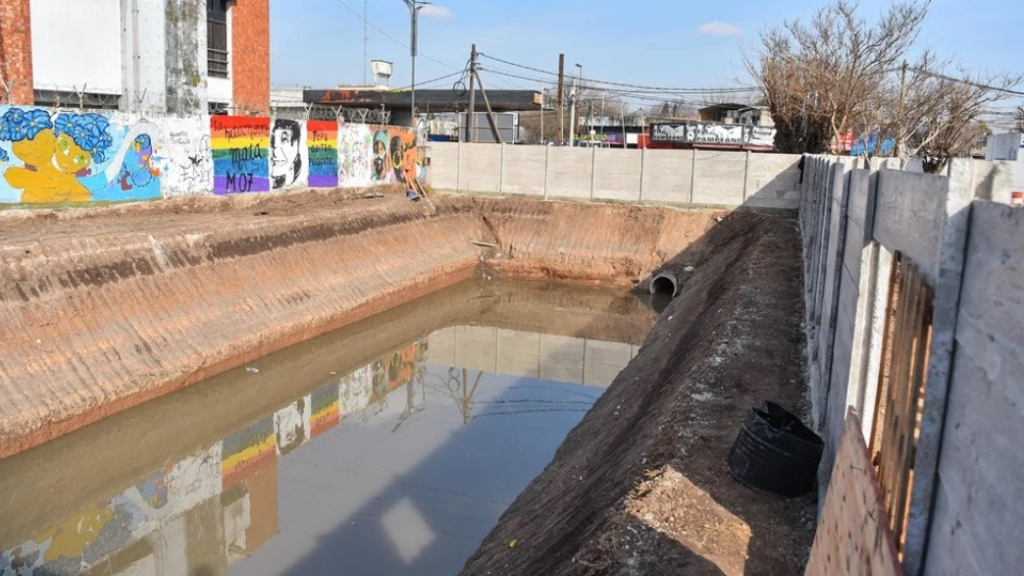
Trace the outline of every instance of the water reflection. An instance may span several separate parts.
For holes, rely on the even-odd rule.
[[[258,418],[139,479],[134,485],[92,502],[78,502],[78,511],[14,541],[0,541],[0,575],[12,574],[281,574],[427,574],[456,573],[510,502],[547,463],[560,442],[637,350],[637,344],[464,324],[442,329],[386,354],[286,404],[273,407]],[[10,514],[27,503],[12,496],[4,506]],[[29,500],[46,497],[27,485],[19,488]],[[266,385],[254,377],[251,386]]]

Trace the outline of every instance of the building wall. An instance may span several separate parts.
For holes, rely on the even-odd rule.
[[[31,42],[32,35],[30,11],[30,0],[4,0],[0,5],[0,82],[0,103],[33,104],[33,68]]]
[[[65,0],[31,0],[33,83],[37,89],[69,91],[84,90],[92,93],[121,94],[123,89],[122,60],[122,28],[120,0],[80,0],[70,3]]]
[[[202,0],[166,0],[164,24],[166,39],[166,47],[163,54],[166,74],[167,111],[179,114],[193,114],[207,112],[206,84],[207,70],[206,14],[206,2]]]
[[[122,62],[124,73],[124,97],[123,108],[127,109],[162,110],[166,109],[167,93],[166,65],[164,57],[167,40],[165,25],[164,0],[135,0],[121,2],[121,11],[123,24],[122,49]]]
[[[258,112],[269,111],[270,91],[270,59],[269,0],[240,0],[231,6],[231,69],[234,103],[237,108],[248,108]]]

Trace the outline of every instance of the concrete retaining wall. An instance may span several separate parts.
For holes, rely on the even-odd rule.
[[[1018,543],[1023,536],[1015,520],[1024,514],[1014,495],[1024,487],[1024,462],[1007,439],[1024,437],[1024,399],[1019,390],[1024,320],[1024,273],[1021,262],[1024,257],[1024,212],[984,200],[1007,197],[1000,166],[955,159],[944,176],[886,170],[884,161],[856,170],[851,159],[807,157],[800,219],[803,236],[808,369],[813,422],[827,443],[819,476],[819,492],[827,487],[848,406],[860,413],[865,436],[871,437],[878,386],[892,258],[897,251],[916,266],[934,292],[932,332],[920,435],[915,448],[914,475],[903,560],[907,574],[1010,573],[1024,561]]]
[[[430,181],[434,187],[443,191],[527,195],[580,200],[602,200],[730,207],[745,206],[796,210],[799,206],[799,156],[728,151],[582,148],[551,147],[474,143],[431,143],[430,148],[431,160]]]

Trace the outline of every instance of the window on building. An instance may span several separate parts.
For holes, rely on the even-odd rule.
[[[229,51],[227,22],[228,0],[207,0],[207,29],[208,51],[208,75],[214,77],[227,78],[229,69]]]

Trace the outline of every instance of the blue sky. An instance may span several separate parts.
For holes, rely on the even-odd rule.
[[[682,87],[717,87],[749,82],[742,66],[743,47],[755,43],[758,31],[786,18],[801,17],[821,5],[825,0],[743,0],[692,2],[677,0],[436,0],[437,17],[421,17],[417,78],[420,82],[448,74],[465,65],[473,42],[485,54],[547,70],[556,70],[559,51],[566,54],[567,71],[575,71],[574,63],[584,64],[584,77],[648,85]],[[363,81],[363,22],[341,3],[362,14],[363,0],[271,0],[271,50],[272,82],[275,88],[297,85],[326,87]],[[1024,22],[1024,0],[933,0],[920,41],[972,69],[1024,73],[1024,44],[1020,25]],[[408,43],[409,13],[402,0],[369,0],[369,22],[404,43]],[[409,51],[371,28],[369,32],[369,57],[389,60],[396,64],[392,87],[409,84]],[[483,82],[497,88],[538,88],[538,83],[498,76],[484,71]],[[888,0],[861,0],[861,14],[873,19],[889,4]],[[451,79],[431,86],[450,87]],[[492,67],[513,71],[510,67],[494,63]],[[521,70],[523,76],[541,76]]]

